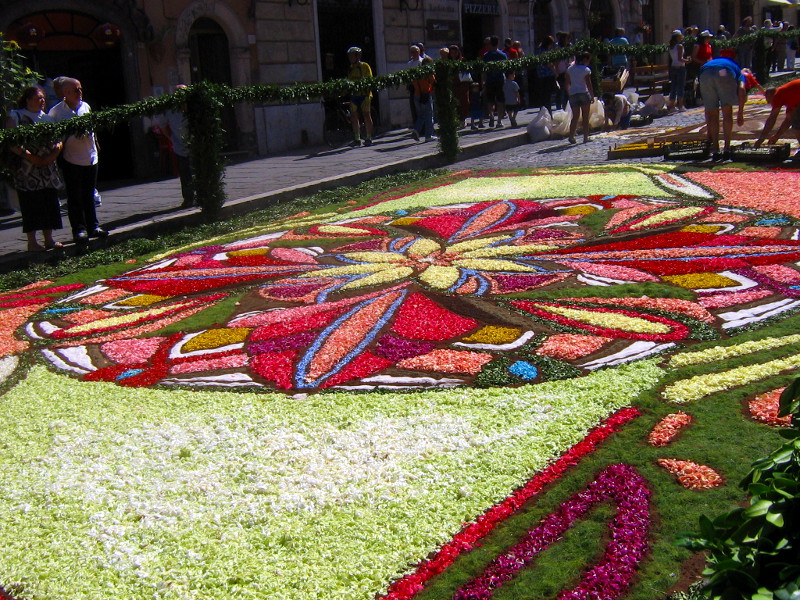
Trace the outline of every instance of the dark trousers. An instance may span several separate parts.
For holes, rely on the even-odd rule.
[[[415,98],[414,89],[412,85],[407,87],[409,94],[409,103],[412,119],[412,123],[416,124],[417,118],[418,118],[417,107],[415,102]]]
[[[539,107],[545,107],[549,110],[551,110],[551,100],[556,87],[556,79],[555,74],[551,76],[539,77],[537,81],[537,98],[534,106]]]
[[[68,215],[73,235],[74,236],[83,231],[90,233],[99,227],[94,204],[94,190],[96,185],[98,165],[83,166],[70,163],[66,161],[61,162],[64,178],[64,182],[67,189],[68,209]]]
[[[190,160],[188,156],[186,157],[176,155],[180,182],[183,201],[183,205],[188,206],[194,205],[195,200],[194,195],[194,191],[192,185],[192,176]]]

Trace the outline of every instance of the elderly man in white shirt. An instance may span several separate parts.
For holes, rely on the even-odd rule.
[[[100,226],[96,214],[94,198],[98,167],[98,150],[94,133],[90,132],[79,136],[69,135],[64,143],[61,164],[68,196],[68,214],[75,243],[79,245],[85,245],[90,237],[105,237],[109,234]],[[64,99],[49,111],[49,115],[57,122],[90,113],[90,106],[82,100],[81,82],[72,78],[63,80],[62,91]]]

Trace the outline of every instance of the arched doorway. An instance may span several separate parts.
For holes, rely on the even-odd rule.
[[[191,83],[206,81],[217,84],[232,85],[229,43],[226,33],[216,21],[207,17],[200,17],[191,25],[188,35],[188,42],[190,54],[190,71]],[[230,150],[235,146],[236,118],[232,107],[227,106],[222,109],[223,128],[225,132],[225,149]]]
[[[615,14],[610,0],[591,0],[590,7],[587,16],[590,37],[604,40],[613,38],[616,25]]]
[[[90,15],[68,11],[49,11],[25,15],[9,25],[9,37],[22,45],[30,67],[47,78],[46,87],[54,77],[63,76],[73,77],[81,81],[85,101],[96,111],[114,107],[126,102],[123,61],[119,41],[120,29],[112,23],[102,23]],[[127,124],[121,124],[112,131],[98,131],[98,143],[100,147],[99,181],[130,179],[133,175],[133,165],[130,128]],[[38,40],[33,47],[31,40],[22,34],[32,26],[39,32]],[[52,103],[61,100],[53,98],[51,85],[48,91]]]
[[[552,10],[552,6],[550,0],[538,0],[533,3],[532,10],[532,14],[534,39],[532,41],[532,49],[536,47],[546,35],[555,35],[555,29],[553,25]]]

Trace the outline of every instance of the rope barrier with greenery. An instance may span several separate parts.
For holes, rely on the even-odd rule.
[[[435,90],[440,150],[447,159],[454,160],[460,151],[458,135],[460,121],[453,85],[458,73],[471,72],[476,80],[483,74],[525,70],[571,58],[578,52],[587,51],[593,56],[595,76],[599,91],[599,73],[597,57],[623,54],[643,63],[649,63],[668,51],[668,44],[646,45],[622,45],[585,38],[570,46],[512,60],[494,62],[441,60],[429,65],[408,69],[391,74],[353,81],[344,79],[315,83],[300,83],[288,86],[254,85],[233,88],[223,85],[203,82],[180,89],[171,94],[127,104],[63,121],[57,124],[41,124],[0,131],[0,146],[23,145],[42,139],[62,139],[70,135],[80,135],[92,131],[108,130],[137,118],[154,116],[187,107],[190,155],[194,176],[195,197],[204,214],[210,219],[216,218],[225,200],[223,181],[226,164],[220,154],[223,138],[221,111],[223,107],[243,103],[290,104],[396,88],[403,89],[413,81],[434,74],[437,82]],[[733,40],[712,40],[712,45],[719,48],[735,48],[743,44],[754,44],[754,75],[762,83],[768,79],[766,38],[788,38],[800,36],[800,31],[770,32],[760,30]],[[685,43],[690,46],[697,38],[686,38]]]

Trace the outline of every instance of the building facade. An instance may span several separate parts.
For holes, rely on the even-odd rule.
[[[765,16],[797,22],[797,9],[786,0],[97,0],[0,0],[0,31],[19,42],[32,67],[50,78],[65,74],[82,80],[85,97],[95,110],[170,92],[179,84],[207,80],[236,86],[260,83],[283,85],[321,81],[345,75],[347,47],[357,45],[376,74],[391,73],[406,67],[409,45],[421,42],[435,59],[440,47],[460,43],[468,59],[476,56],[484,37],[494,34],[519,40],[529,53],[544,35],[567,30],[576,39],[586,36],[609,38],[616,27],[624,27],[632,39],[646,43],[667,41],[671,29],[691,24],[715,29],[722,22],[733,31],[744,16],[752,15],[758,24]],[[236,106],[224,112],[228,150],[267,154],[320,142],[324,112],[317,101],[289,106]],[[123,179],[151,172],[154,153],[147,123],[105,134],[103,170],[105,179]],[[376,99],[383,127],[407,125],[409,119],[406,90],[386,90]]]

